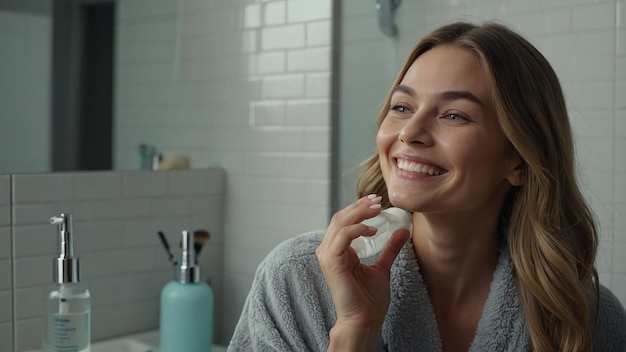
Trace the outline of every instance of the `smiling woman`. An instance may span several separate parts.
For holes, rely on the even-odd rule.
[[[452,207],[451,201],[464,209],[455,208],[452,220],[441,216],[442,207],[425,212],[415,207],[414,226],[425,229],[425,235],[413,232],[413,244],[437,316],[442,291],[437,288],[438,276],[446,272],[429,269],[436,266],[424,262],[437,262],[437,255],[447,257],[451,252],[432,253],[434,243],[449,246],[460,242],[454,235],[459,233],[464,240],[470,235],[468,253],[483,254],[466,258],[475,264],[475,258],[488,259],[488,244],[505,244],[510,252],[519,291],[520,306],[527,322],[530,342],[535,350],[588,350],[592,344],[592,319],[602,298],[592,292],[598,290],[597,274],[593,266],[598,239],[593,218],[577,187],[573,157],[573,145],[569,121],[561,88],[555,73],[542,55],[524,39],[500,25],[491,24],[477,27],[467,24],[458,24],[441,28],[420,42],[401,70],[395,84],[428,82],[426,93],[442,90],[440,84],[453,88],[460,85],[484,102],[483,109],[470,110],[460,128],[464,130],[489,131],[489,136],[479,133],[463,144],[435,139],[444,133],[435,128],[426,130],[427,123],[419,124],[426,132],[417,136],[430,142],[425,144],[418,138],[399,140],[401,146],[411,141],[413,153],[446,150],[451,145],[464,145],[457,152],[463,157],[450,153],[443,163],[452,158],[449,169],[458,171],[460,180],[450,185],[444,181],[436,186],[456,190],[440,201]],[[424,195],[413,190],[412,196],[404,196],[409,186],[397,191],[393,186],[396,178],[384,169],[395,169],[385,161],[389,156],[379,146],[379,152],[364,164],[365,170],[359,184],[362,195],[375,191],[383,196],[383,205],[396,202],[392,195],[397,194],[413,202],[424,199]],[[446,324],[454,323],[438,317],[439,331],[445,348]],[[383,110],[378,118],[379,136],[391,114]],[[439,66],[433,61],[428,67],[419,63],[434,57],[449,64]],[[616,301],[620,314],[620,327],[625,324],[622,306]],[[500,158],[498,162],[473,169],[474,163],[491,162]],[[387,98],[387,106],[393,106],[395,97],[392,91]],[[426,194],[439,195],[431,184]],[[418,109],[410,118],[416,120],[422,117]],[[412,102],[419,107],[426,104],[423,99]],[[491,146],[482,150],[475,142]],[[449,55],[434,55],[447,50]],[[419,67],[436,68],[430,72]],[[438,75],[428,81],[431,72]],[[446,78],[451,71],[457,77]],[[434,116],[446,111],[447,105]],[[439,207],[438,202],[427,203]],[[382,171],[384,178],[376,176]],[[474,213],[476,209],[488,211]],[[451,230],[447,223],[455,224]]]
[[[563,95],[558,79],[546,59],[524,38],[504,26],[492,23],[477,25],[460,22],[438,28],[416,44],[399,73],[378,116],[377,152],[364,162],[358,185],[359,199],[335,214],[325,232],[312,232],[284,242],[270,254],[260,266],[230,346],[230,351],[271,350],[385,351],[389,350],[456,351],[623,351],[626,347],[626,312],[614,295],[599,283],[594,265],[598,239],[594,219],[578,188],[574,167],[573,142]],[[355,238],[374,235],[377,229],[362,223],[392,205],[412,213],[412,230],[396,230],[380,253],[361,259],[350,245]]]

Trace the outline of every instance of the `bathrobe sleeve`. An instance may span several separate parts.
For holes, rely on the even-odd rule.
[[[623,306],[610,290],[601,285],[600,292],[598,323],[595,330],[594,341],[594,351],[619,352],[626,352],[626,313]]]
[[[326,351],[329,341],[328,332],[334,324],[335,314],[329,292],[316,256],[315,251],[321,240],[324,232],[313,232],[288,240],[277,247],[259,265],[241,315],[228,348],[228,352],[241,351]]]

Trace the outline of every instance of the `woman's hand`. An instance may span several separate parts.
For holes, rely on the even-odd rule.
[[[390,304],[390,270],[395,259],[409,235],[409,231],[405,229],[396,231],[391,237],[381,252],[377,261],[371,266],[361,264],[356,253],[350,246],[352,240],[360,236],[373,236],[377,229],[361,224],[361,221],[378,215],[381,210],[381,196],[369,195],[348,206],[334,215],[322,241],[316,252],[320,264],[329,287],[337,315],[337,321],[330,334],[330,349],[341,346],[342,350],[361,350],[373,348]]]

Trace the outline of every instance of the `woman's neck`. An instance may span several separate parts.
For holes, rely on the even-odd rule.
[[[466,217],[467,221],[463,221],[460,217],[456,216],[452,219],[445,219],[437,216],[414,213],[413,218],[413,232],[412,239],[415,253],[420,265],[420,270],[434,306],[438,304],[449,307],[473,303],[486,297],[498,259],[500,246],[497,219],[490,223],[482,221],[477,222],[471,217]]]

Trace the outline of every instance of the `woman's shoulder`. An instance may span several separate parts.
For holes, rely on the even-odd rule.
[[[599,298],[600,318],[605,317],[608,319],[610,318],[610,322],[606,323],[620,323],[619,327],[626,332],[624,329],[626,326],[626,312],[622,304],[619,300],[606,286],[600,285],[600,294]]]
[[[611,351],[626,351],[626,312],[619,300],[607,287],[600,285],[599,306],[599,310],[597,318],[597,322],[594,347],[594,350]]]
[[[268,267],[272,268],[278,266],[282,267],[286,264],[293,264],[296,262],[309,262],[316,256],[315,252],[321,241],[325,232],[324,230],[316,230],[312,231],[309,231],[283,241],[273,249],[269,253],[260,265],[263,267]]]

